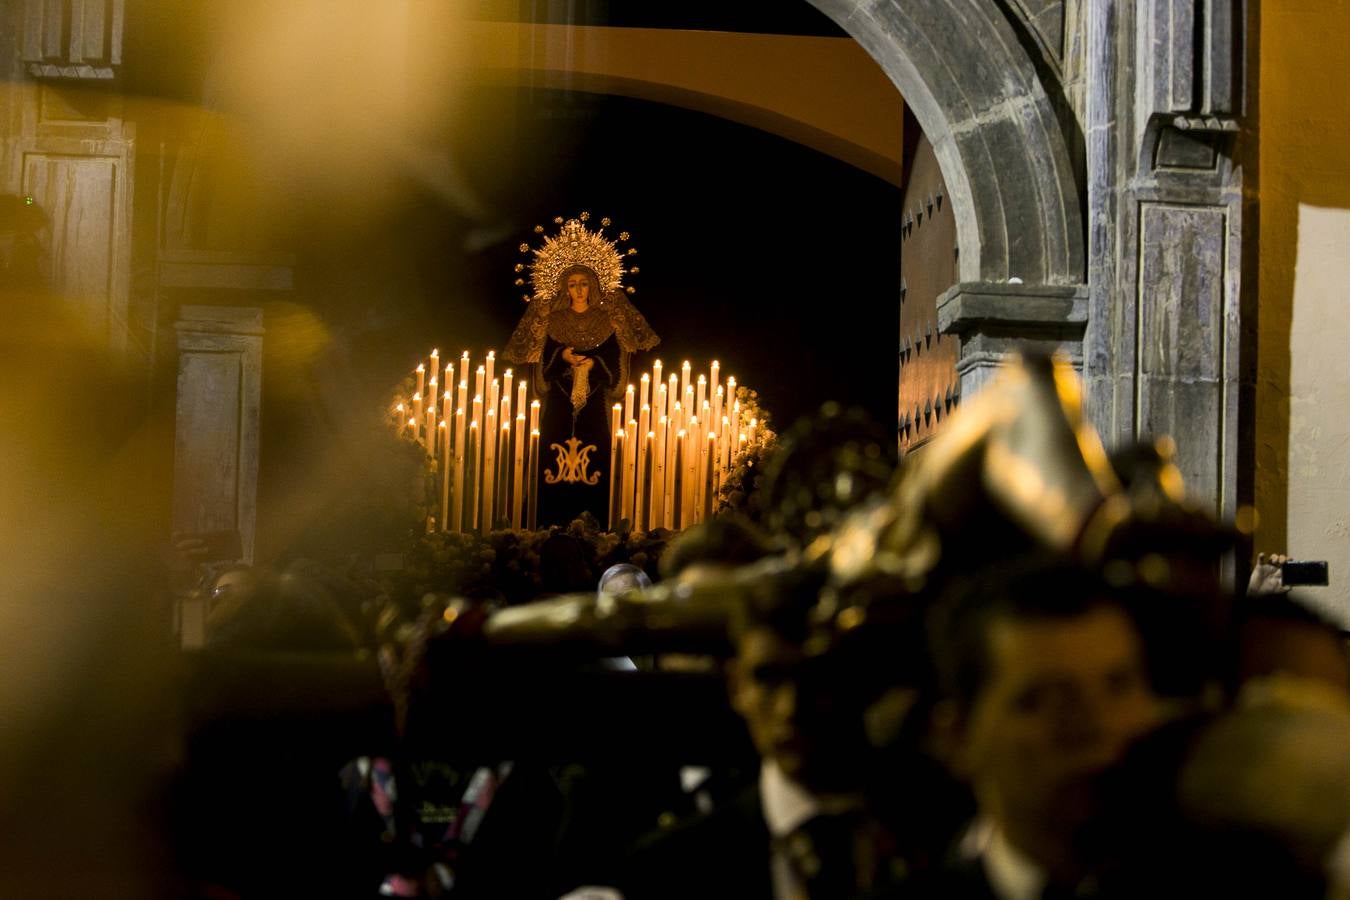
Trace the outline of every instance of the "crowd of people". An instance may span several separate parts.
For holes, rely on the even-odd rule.
[[[833,407],[785,435],[753,517],[722,516],[681,534],[662,555],[656,583],[638,566],[607,570],[596,590],[514,606],[436,595],[412,611],[342,602],[342,590],[299,568],[274,576],[231,569],[208,574],[207,656],[243,651],[297,651],[343,661],[343,670],[278,668],[271,678],[327,685],[326,716],[296,700],[277,727],[276,705],[218,700],[200,728],[178,789],[180,863],[189,882],[222,895],[549,897],[979,898],[1249,896],[1350,897],[1350,661],[1345,633],[1281,583],[1283,557],[1259,558],[1248,584],[1232,577],[1245,535],[1188,501],[1165,441],[1106,453],[1080,415],[1072,371],[1051,359],[1029,359],[965,406],[937,439],[899,468],[888,435]],[[251,731],[220,711],[246,708]],[[351,687],[335,704],[332,684]]]

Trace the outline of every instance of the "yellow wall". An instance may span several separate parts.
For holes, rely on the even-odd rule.
[[[1256,504],[1261,517],[1256,550],[1288,551],[1304,558],[1330,558],[1333,583],[1350,584],[1350,340],[1350,78],[1345,71],[1345,48],[1350,45],[1350,0],[1282,0],[1261,5],[1259,100],[1259,337],[1256,410]],[[1321,594],[1346,598],[1344,586]]]

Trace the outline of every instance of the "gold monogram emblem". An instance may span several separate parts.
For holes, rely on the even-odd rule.
[[[578,438],[572,437],[566,440],[566,448],[557,443],[551,444],[551,449],[557,451],[557,474],[550,470],[545,469],[544,476],[545,482],[549,484],[581,482],[591,486],[597,484],[601,476],[599,472],[587,474],[587,470],[590,464],[589,454],[598,448],[593,444],[582,447]]]

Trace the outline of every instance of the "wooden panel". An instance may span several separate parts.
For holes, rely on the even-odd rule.
[[[185,351],[180,358],[178,385],[176,431],[174,521],[179,528],[196,533],[235,529],[238,525],[238,505],[236,501],[239,483],[241,390],[244,350]]]
[[[51,282],[55,293],[68,301],[81,319],[100,332],[114,336],[125,319],[125,290],[114,290],[114,277],[125,238],[120,206],[120,159],[109,157],[86,157],[33,153],[25,156],[24,189],[42,207],[50,222]]]
[[[173,510],[173,530],[189,533],[238,530],[245,561],[252,561],[255,536],[261,390],[262,315],[259,309],[243,308],[184,306],[177,326],[179,356]]]
[[[901,256],[902,289],[899,351],[899,447],[903,454],[928,441],[941,426],[953,406],[959,383],[956,370],[959,348],[958,338],[938,332],[937,298],[957,281],[956,226],[946,186],[927,136],[920,136],[905,191]]]

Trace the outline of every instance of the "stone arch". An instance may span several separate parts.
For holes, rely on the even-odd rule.
[[[1085,240],[1081,212],[1081,189],[1074,174],[1063,131],[1035,65],[999,5],[978,0],[808,0],[857,40],[898,87],[933,146],[956,212],[960,255],[958,275],[961,282],[1005,282],[1014,276],[1031,285],[1074,285],[1085,281]]]

